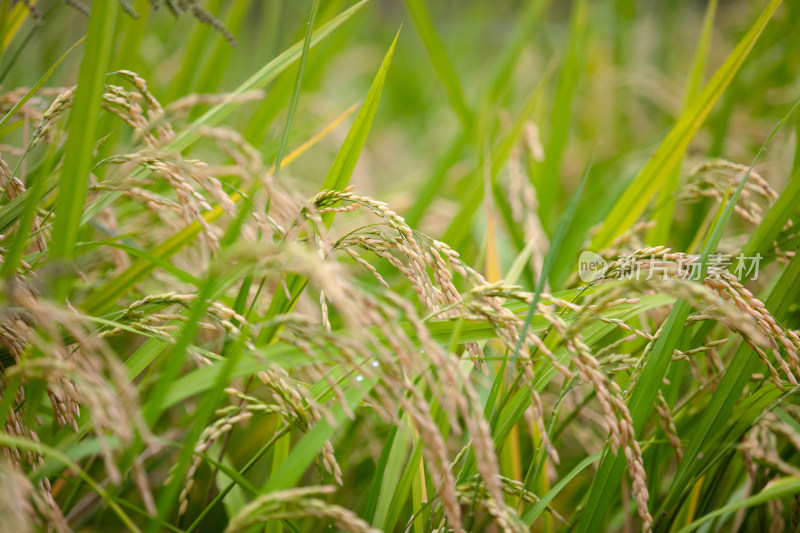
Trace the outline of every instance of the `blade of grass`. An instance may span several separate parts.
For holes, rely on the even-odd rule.
[[[800,168],[800,114],[795,119],[795,141],[794,154],[792,168],[795,174]]]
[[[418,439],[413,446],[411,453],[408,458],[408,462],[403,470],[396,487],[390,487],[393,495],[386,519],[381,529],[383,531],[394,531],[400,518],[405,503],[408,497],[409,492],[412,492],[414,480],[419,472],[419,466],[422,459],[422,444]],[[412,501],[412,511],[414,510]]]
[[[85,51],[81,63],[77,86],[68,124],[68,134],[65,147],[65,158],[60,179],[56,212],[50,249],[51,257],[56,260],[69,262],[73,255],[85,201],[94,144],[97,137],[97,117],[100,112],[104,81],[114,40],[114,25],[118,6],[117,2],[101,2],[94,4],[89,19]],[[55,296],[59,299],[66,297],[71,277],[61,273],[55,280]]]
[[[0,71],[0,84],[4,81],[23,53],[28,48],[29,44],[33,38],[41,29],[41,25],[36,25],[28,31],[23,40],[19,44],[14,52],[8,60],[0,62],[3,66],[2,71]],[[46,18],[46,14],[41,17]]]
[[[515,363],[524,343],[534,314],[549,274],[560,250],[561,244],[566,236],[573,219],[582,193],[586,185],[593,160],[590,160],[585,169],[581,180],[573,195],[567,208],[562,216],[557,229],[551,241],[549,249],[544,261],[534,293],[520,333],[520,337],[515,348],[513,358]]]
[[[572,104],[584,65],[591,27],[588,23],[589,19],[589,8],[586,0],[578,0],[571,5],[570,36],[566,55],[562,65],[554,98],[550,120],[550,130],[545,147],[546,156],[543,162],[532,170],[533,181],[536,188],[539,205],[539,215],[545,230],[551,230],[551,214],[560,194],[561,175],[560,170],[563,154],[567,144],[570,129]]]
[[[662,508],[667,509],[677,507],[673,504],[690,495],[692,499],[689,504],[679,510],[687,512],[681,518],[685,523],[689,522],[696,513],[705,514],[713,509],[713,501],[718,497],[723,496],[718,478],[722,476],[735,478],[736,466],[728,464],[731,457],[747,431],[772,410],[788,395],[796,392],[796,388],[785,394],[772,384],[766,384],[744,397],[708,440],[708,444],[697,457],[697,461],[693,462],[685,472],[683,490],[675,493],[670,493]],[[664,530],[677,514],[659,514],[660,523],[655,524],[657,529]],[[712,469],[718,465],[716,472]]]
[[[491,417],[492,436],[497,447],[501,446],[510,432],[512,427],[518,423],[523,416],[531,401],[531,389],[526,385],[518,388],[511,398],[504,401],[504,407],[493,407],[494,412]],[[647,310],[674,303],[674,298],[661,295],[654,295],[641,298],[640,303],[633,306],[625,306],[613,310],[607,317],[627,321]],[[548,383],[556,376],[558,371],[548,362],[535,365],[534,370],[536,380],[533,386],[537,392],[541,392]],[[614,326],[604,323],[597,323],[589,325],[583,332],[584,342],[590,346],[601,339],[612,331]],[[475,456],[470,452],[467,457],[464,469],[460,475],[460,481],[467,479],[476,473]],[[563,347],[555,351],[554,355],[561,364],[569,364],[570,356],[569,352]],[[539,320],[533,320],[530,331],[544,331],[549,324],[541,322],[541,316]],[[495,405],[499,405],[498,390],[493,388],[487,403],[495,401]],[[470,336],[462,335],[461,340],[467,340]],[[471,326],[465,325],[464,330]]]
[[[550,503],[570,481],[588,467],[596,462],[600,459],[602,452],[598,452],[584,459],[554,485],[547,494],[540,499],[523,517],[523,521],[530,527],[547,507]]]
[[[160,516],[166,520],[177,501],[177,497],[181,487],[185,482],[185,475],[189,468],[197,443],[208,424],[223,396],[223,391],[232,378],[234,370],[242,354],[249,335],[249,328],[245,327],[240,332],[239,336],[236,340],[234,348],[229,351],[225,360],[220,369],[210,393],[205,395],[196,412],[192,416],[193,424],[189,433],[183,440],[176,467],[172,473],[172,477],[166,488],[160,495],[158,505]],[[190,317],[188,324],[196,324],[195,317],[199,317],[205,310],[206,298],[211,293],[210,289],[208,294],[202,294],[197,298],[198,306]],[[190,339],[194,336],[188,331],[184,331],[176,346],[176,350],[172,352],[171,357],[179,359],[186,347],[181,347],[181,343],[187,335]],[[147,530],[158,531],[155,525]]]
[[[4,125],[45,83],[68,55],[86,39],[85,35],[74,44],[51,66],[39,80],[8,112],[0,121],[0,126]]]
[[[290,103],[278,153],[274,167],[274,175],[277,179],[280,171],[283,155],[287,145],[290,130],[299,100],[300,92],[311,40],[313,27],[314,22],[318,8],[318,0],[312,0],[311,10],[308,21],[296,79]]]
[[[97,495],[101,497],[125,526],[129,530],[133,532],[140,532],[140,530],[125,512],[120,507],[114,499],[86,472],[75,462],[59,450],[30,440],[0,432],[0,444],[12,448],[20,449],[34,452],[42,456],[51,457],[70,469],[78,475]]]
[[[729,504],[710,513],[694,521],[687,526],[679,530],[679,533],[688,533],[695,530],[710,520],[722,516],[734,513],[739,510],[766,503],[770,501],[797,494],[800,490],[800,478],[789,476],[772,481],[759,493],[742,500]]]
[[[758,358],[746,344],[742,343],[735,353],[719,385],[711,398],[707,408],[703,411],[695,427],[695,431],[688,443],[683,460],[679,465],[659,514],[661,516],[676,511],[673,507],[678,501],[686,485],[686,480],[695,465],[702,457],[703,452],[713,440],[713,436],[728,420],[752,373],[756,372],[761,364]],[[785,319],[790,305],[800,297],[800,288],[795,281],[800,275],[800,259],[797,255],[784,270],[765,303],[777,320]]]
[[[0,208],[0,231],[5,232],[23,215],[33,193],[29,188]],[[58,171],[46,176],[42,176],[45,182],[43,195],[47,195],[57,187],[60,177],[60,171]],[[61,150],[57,150],[56,161],[58,158]]]
[[[19,30],[23,23],[30,13],[30,9],[23,3],[19,3],[11,7],[9,12],[10,3],[6,2],[2,2],[3,16],[2,27],[2,48],[0,51],[0,58],[4,53]]]
[[[562,217],[542,266],[528,311],[525,318],[518,342],[515,347],[512,359],[512,367],[516,367],[519,354],[527,336],[533,316],[553,265],[560,250],[563,241],[569,229],[582,193],[585,187],[592,165],[591,159],[586,167],[580,183],[573,195],[567,208]],[[529,487],[532,479],[540,479],[539,473],[533,469],[529,469],[523,482],[523,487]],[[514,426],[511,430],[511,440],[507,441],[512,445],[512,449],[518,448],[518,442]],[[514,390],[515,384],[507,390],[505,398]],[[538,456],[544,452],[540,446],[534,456]],[[521,479],[521,462],[518,467],[519,476],[513,479]],[[533,445],[541,445],[541,437]],[[505,404],[505,400],[500,405],[501,410]]]
[[[331,426],[328,419],[322,419],[299,440],[283,463],[280,469],[271,476],[261,490],[261,494],[288,489],[295,485],[311,463],[326,441],[332,436],[335,429],[342,426],[348,419],[340,405],[334,405],[331,410],[331,417],[335,425]],[[360,383],[360,387],[346,387],[343,399],[351,409],[355,409],[375,384],[372,380],[365,379]]]
[[[446,91],[451,106],[460,120],[464,132],[466,132],[466,137],[470,137],[474,119],[472,111],[466,103],[461,83],[448,57],[444,46],[436,31],[426,6],[424,0],[405,0],[405,4],[428,53],[436,74]]]
[[[681,162],[679,161],[666,180],[663,186],[659,189],[657,203],[658,207],[655,211],[656,226],[648,232],[647,242],[653,245],[667,244],[672,224],[675,202],[675,194],[678,188],[680,180],[680,170]],[[685,93],[683,113],[695,98],[703,76],[707,59],[717,4],[717,0],[710,0],[707,5],[700,37],[692,63]]]
[[[415,533],[424,533],[426,525],[425,517],[421,512],[428,504],[427,488],[425,475],[424,459],[420,458],[419,460],[412,464],[412,469],[416,471],[413,482],[412,489],[412,510],[414,514],[413,524]],[[424,444],[419,440],[418,435],[415,435],[415,439],[419,448]],[[414,464],[418,465],[415,469]]]
[[[289,455],[291,448],[291,436],[289,432],[286,433],[274,443],[271,464],[271,472],[277,472],[282,464]],[[284,530],[281,523],[268,523],[265,529],[265,533],[280,533]],[[283,424],[289,425],[280,416],[278,425]]]
[[[44,175],[40,175],[33,184],[28,186],[30,198],[24,203],[22,217],[17,228],[17,232],[7,251],[0,275],[6,279],[12,278],[16,272],[29,240],[29,232],[32,226],[37,209],[47,189],[47,181]],[[49,168],[54,159],[56,151],[55,146],[51,145],[48,149],[43,168]]]
[[[385,56],[368,92],[367,96],[334,160],[320,190],[333,190],[342,191],[347,187],[359,158],[374,119],[400,32],[399,29]],[[286,280],[289,296],[282,291],[278,291],[271,300],[265,319],[269,320],[292,309],[307,283],[305,278],[292,274]],[[260,330],[257,343],[264,344],[271,342],[276,336],[279,325]],[[330,227],[335,213],[330,211],[321,216],[326,227]]]
[[[400,428],[393,431],[394,437],[387,455],[387,461],[384,465],[384,469],[376,479],[377,488],[374,513],[370,520],[373,526],[385,530],[391,522],[392,506],[396,499],[396,494],[401,493],[405,496],[410,485],[403,483],[403,479],[409,479],[404,474],[409,468],[410,463],[416,451],[412,444],[410,428],[407,423],[407,416],[400,418],[403,422]]]
[[[286,148],[291,127],[299,100],[305,68],[311,42],[314,23],[319,5],[317,0],[312,0],[311,10],[307,23],[298,69],[280,145],[274,166],[274,175],[277,180],[281,168],[283,155]],[[287,435],[277,441],[273,454],[272,471],[276,471],[288,455],[290,447],[290,436]],[[281,532],[283,528],[280,523],[274,523],[269,525],[267,529],[268,533]],[[264,284],[264,278],[260,283]],[[294,279],[290,283],[294,284]]]
[[[287,72],[275,80],[267,95],[254,111],[242,133],[247,140],[256,147],[262,147],[275,117],[285,109],[290,99],[293,88],[294,77]],[[314,83],[312,74],[321,71],[326,65],[331,65],[333,59],[340,50],[340,45],[335,37],[328,40],[325,46],[318,50],[315,58],[309,64],[305,77],[310,84]],[[280,28],[284,23],[282,3],[273,3],[267,16],[270,21],[270,28],[265,33],[270,32],[277,37],[271,42],[260,45],[267,49],[273,49],[277,47],[280,39]],[[317,19],[326,22],[334,17],[340,10],[343,0],[329,0],[322,4]],[[339,41],[348,37],[339,33]],[[301,42],[304,32],[300,31],[298,35]]]
[[[396,34],[385,56],[369,90],[364,102],[335,159],[322,185],[322,190],[335,190],[340,191],[347,187],[359,158],[376,113],[393,55],[401,29]],[[322,217],[327,227],[330,227],[334,213],[327,213]]]
[[[800,203],[800,167],[796,167],[789,182],[778,198],[763,217],[761,222],[751,234],[742,252],[746,257],[752,257],[759,253],[766,255],[773,247],[773,243],[778,237],[787,221],[796,215],[797,207]]]
[[[654,195],[668,178],[679,163],[688,145],[736,74],[782,0],[772,0],[699,95],[694,99],[692,104],[680,117],[674,127],[638,175],[621,196],[607,217],[601,229],[592,241],[592,247],[597,250],[605,248],[619,235],[628,230],[646,209]]]
[[[87,249],[93,249],[99,247],[106,246],[124,251],[134,258],[140,258],[150,262],[156,266],[163,269],[177,279],[185,283],[198,287],[202,284],[201,280],[187,272],[173,265],[167,261],[135,246],[110,240],[104,241],[94,241],[87,243],[80,243],[76,244],[76,250],[79,251]]]
[[[0,64],[2,64],[2,60],[5,53],[7,47],[5,35],[7,30],[9,15],[10,8],[11,6],[10,2],[4,2],[0,3],[0,33],[4,36],[3,41],[3,45],[0,49]],[[22,7],[21,5],[16,7]]]
[[[675,305],[662,328],[662,332],[658,337],[630,394],[627,402],[633,423],[635,433],[639,434],[652,410],[656,396],[674,351],[684,330],[684,324],[691,310],[688,302],[681,300]],[[591,487],[588,501],[578,525],[578,532],[595,531],[602,527],[604,517],[616,492],[610,487],[617,487],[626,465],[622,453],[614,457],[607,445],[605,454]],[[797,105],[781,120],[762,145],[716,224],[715,224],[698,260],[700,267],[699,279],[703,278],[707,269],[707,259],[717,246],[738,199],[756,162],[780,127],[789,117]],[[687,452],[683,462],[691,455]],[[711,413],[710,409],[705,413]]]
[[[366,521],[374,526],[382,522],[385,515],[385,511],[381,511],[380,517],[376,518],[377,514],[378,504],[383,485],[386,483],[390,483],[396,486],[400,475],[399,471],[404,466],[400,461],[396,461],[391,458],[394,448],[398,432],[398,425],[392,425],[389,433],[384,443],[381,454],[375,468],[375,472],[381,474],[373,476],[364,511],[360,515]]]

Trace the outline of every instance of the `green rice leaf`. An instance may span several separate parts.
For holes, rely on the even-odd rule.
[[[593,249],[601,249],[609,245],[613,239],[630,228],[633,224],[644,212],[655,194],[676,168],[690,142],[735,76],[782,0],[772,0],[699,95],[694,99],[689,107],[681,116],[674,127],[638,175],[619,199],[605,220],[601,229],[592,242]]]
[[[353,172],[363,149],[368,134],[374,120],[377,109],[400,32],[399,29],[382,62],[378,72],[374,79],[363,104],[356,117],[354,122],[336,156],[322,185],[322,190],[344,190],[348,185]],[[323,214],[323,220],[328,228],[333,220],[334,212]]]
[[[722,516],[728,515],[734,513],[739,510],[762,504],[796,494],[800,491],[800,478],[789,476],[770,481],[765,488],[757,494],[736,502],[729,504],[714,511],[694,521],[687,526],[679,530],[679,533],[688,533],[695,530],[710,520]]]
[[[82,214],[92,162],[92,154],[97,133],[97,117],[100,112],[106,72],[109,62],[114,39],[114,25],[118,4],[114,2],[99,2],[91,11],[85,50],[81,65],[78,82],[69,121],[68,133],[56,207],[56,217],[50,249],[50,256],[56,260],[69,262],[73,256]],[[63,273],[56,279],[56,297],[61,298],[66,297],[69,286],[69,277]]]

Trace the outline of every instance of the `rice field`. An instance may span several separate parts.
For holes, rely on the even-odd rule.
[[[800,531],[800,260],[797,253],[800,205],[800,3],[776,0],[689,1],[409,0],[0,0],[0,530],[12,532],[398,532]]]

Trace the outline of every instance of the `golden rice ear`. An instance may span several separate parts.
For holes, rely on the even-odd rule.
[[[0,491],[0,509],[6,526],[10,530],[26,533],[31,533],[45,529],[56,531],[60,533],[71,531],[66,519],[63,515],[59,506],[50,493],[50,488],[48,480],[44,479],[35,486],[13,461],[9,461],[4,457],[0,457],[0,482],[5,487],[15,489]]]

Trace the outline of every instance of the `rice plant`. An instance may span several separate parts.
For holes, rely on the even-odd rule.
[[[11,531],[276,532],[323,531],[796,531],[800,525],[800,334],[797,234],[800,197],[799,39],[800,4],[773,0],[687,2],[577,1],[463,2],[140,0],[0,0],[0,529]]]

